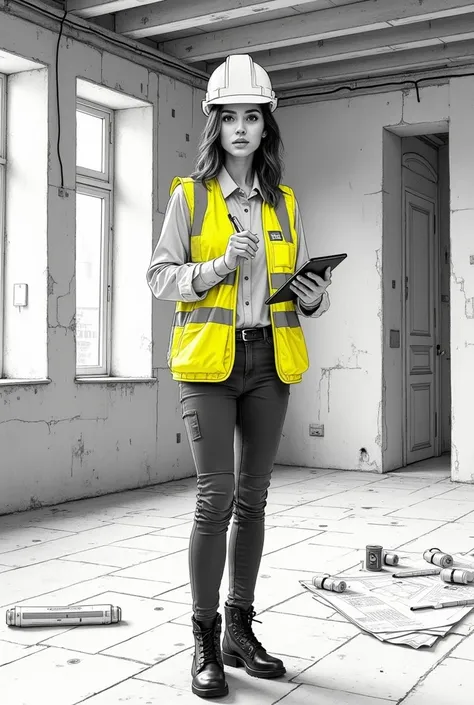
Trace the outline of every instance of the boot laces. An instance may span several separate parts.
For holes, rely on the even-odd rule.
[[[252,606],[247,612],[242,613],[244,617],[242,621],[243,625],[243,629],[246,636],[256,648],[263,648],[263,646],[259,640],[258,640],[253,631],[252,624],[254,621],[261,624],[262,622],[256,619],[256,613]]]
[[[200,661],[200,665],[204,666],[210,663],[219,662],[218,653],[218,635],[214,627],[202,630],[200,634],[200,639],[202,644],[202,648]]]

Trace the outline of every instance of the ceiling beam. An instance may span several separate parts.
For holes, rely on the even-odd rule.
[[[266,13],[290,7],[297,9],[301,8],[310,3],[314,6],[316,0],[247,0],[241,0],[237,2],[233,0],[183,0],[178,4],[173,0],[166,0],[158,5],[149,5],[145,8],[137,7],[118,13],[116,20],[116,31],[129,37],[138,38],[149,36],[157,36],[185,30],[195,31],[197,27],[208,25],[218,26],[219,22],[237,21],[246,18],[262,17]],[[327,0],[319,0],[322,8],[327,8],[333,5]]]
[[[328,39],[334,37],[379,30],[392,26],[474,12],[474,3],[470,0],[399,0],[366,0],[359,3],[301,14],[251,25],[195,35],[181,39],[167,41],[160,44],[160,49],[189,63],[210,60],[225,56],[231,53],[250,53],[299,44]]]
[[[437,66],[444,68],[449,65],[456,66],[456,62],[470,63],[474,62],[474,40],[445,45],[442,44],[420,49],[394,52],[383,57],[374,57],[370,56],[358,59],[323,65],[318,65],[297,69],[291,69],[275,73],[272,81],[274,88],[278,91],[285,89],[298,89],[320,84],[371,78],[375,76],[431,68]]]
[[[444,43],[474,39],[474,14],[467,16],[457,17],[396,27],[392,27],[376,32],[341,37],[289,47],[283,47],[275,51],[258,52],[252,54],[253,58],[270,73],[287,69],[359,58],[366,56]],[[210,73],[219,65],[219,61],[206,65]]]
[[[83,18],[90,18],[126,10],[127,9],[136,5],[135,0],[66,0],[66,7],[67,11]],[[140,0],[142,5],[149,3],[159,3],[163,0]]]

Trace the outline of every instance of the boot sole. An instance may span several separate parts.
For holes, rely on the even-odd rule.
[[[242,657],[222,652],[223,661],[224,665],[237,668],[240,667],[244,667],[248,675],[258,678],[269,679],[280,677],[286,673],[286,668],[284,667],[278,670],[264,671],[251,668]]]
[[[199,688],[192,684],[192,693],[202,698],[212,698],[223,697],[227,695],[229,691],[227,683],[224,688],[217,688],[209,689]]]

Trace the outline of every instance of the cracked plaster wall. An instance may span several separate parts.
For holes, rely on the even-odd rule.
[[[278,114],[286,151],[285,180],[294,187],[302,211],[310,256],[346,252],[349,258],[335,271],[330,289],[331,309],[320,319],[303,321],[311,363],[303,384],[292,387],[290,406],[277,461],[297,465],[379,471],[401,466],[401,405],[397,399],[400,375],[398,364],[384,339],[383,315],[384,293],[382,266],[391,269],[385,274],[387,282],[401,274],[396,249],[384,258],[383,241],[383,144],[385,127],[397,129],[398,134],[424,134],[436,124],[450,120],[452,209],[451,224],[453,270],[451,288],[453,427],[453,479],[474,482],[474,449],[471,442],[472,415],[467,408],[474,395],[474,267],[469,265],[469,254],[474,253],[474,138],[474,79],[456,79],[450,84],[422,88],[419,104],[414,90],[390,92],[284,108]],[[309,423],[322,423],[325,427],[324,438],[309,437]],[[386,336],[390,327],[399,328],[395,321],[387,321]],[[382,364],[384,348],[387,353],[385,371]]]
[[[149,373],[157,378],[147,383],[75,384],[74,301],[75,144],[70,126],[74,124],[76,76],[152,103],[154,107],[153,134],[156,155],[153,178],[153,243],[149,242],[149,256],[159,234],[172,176],[189,174],[203,120],[200,110],[201,90],[156,73],[115,54],[109,54],[77,39],[62,38],[60,61],[60,86],[62,125],[61,146],[67,197],[59,198],[60,173],[55,150],[57,129],[54,84],[54,53],[57,36],[51,31],[0,12],[0,48],[50,66],[47,94],[48,106],[47,222],[48,270],[39,272],[39,297],[44,286],[44,317],[47,309],[47,330],[40,339],[47,362],[48,384],[0,385],[0,513],[160,482],[193,474],[193,465],[182,423],[176,385],[171,379],[166,366],[166,350],[173,309],[173,304],[157,302],[151,311],[154,343]],[[17,266],[18,281],[23,281],[22,268]],[[149,339],[145,332],[144,345],[149,348]]]

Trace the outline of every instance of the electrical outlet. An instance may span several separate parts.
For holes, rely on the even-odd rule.
[[[310,424],[309,427],[309,434],[310,436],[319,437],[323,437],[324,435],[324,425],[322,424]]]

